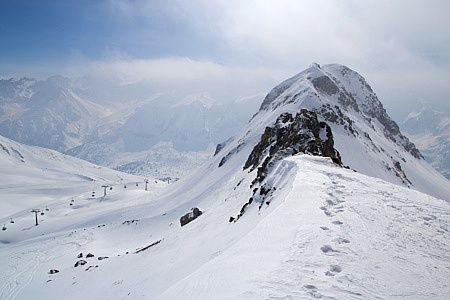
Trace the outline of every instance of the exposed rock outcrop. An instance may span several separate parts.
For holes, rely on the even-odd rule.
[[[254,202],[258,203],[258,210],[260,210],[264,203],[268,206],[270,205],[272,194],[276,189],[276,187],[268,183],[266,179],[270,172],[277,162],[287,157],[302,153],[319,156],[330,157],[333,162],[340,166],[343,166],[339,152],[334,147],[334,142],[331,127],[324,122],[319,121],[315,112],[306,109],[302,109],[294,116],[289,113],[282,113],[277,119],[274,125],[266,128],[259,141],[254,147],[247,160],[243,168],[245,170],[250,168],[250,172],[257,169],[256,176],[251,185],[253,192],[252,196],[242,207],[239,213],[236,217],[230,217],[229,222],[236,222],[239,218],[243,216],[249,206]]]
[[[299,153],[307,153],[320,156],[329,157],[338,165],[342,165],[341,159],[338,151],[334,147],[333,135],[330,127],[324,122],[319,122],[316,112],[303,109],[294,116],[289,113],[284,113],[279,116],[273,127],[266,127],[260,141],[253,149],[244,166],[244,169],[251,168],[252,171],[262,163],[262,168],[258,175],[264,178],[263,174],[266,170],[270,162],[286,157],[295,155]]]
[[[183,226],[189,223],[194,220],[201,215],[202,215],[202,211],[201,210],[197,208],[193,208],[192,211],[184,215],[180,218],[180,222],[181,226]]]

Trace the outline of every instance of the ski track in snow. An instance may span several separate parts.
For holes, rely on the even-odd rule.
[[[14,299],[21,291],[25,287],[31,282],[36,272],[40,266],[46,259],[48,256],[48,252],[44,251],[45,245],[34,244],[27,247],[27,251],[20,250],[11,255],[8,259],[7,265],[2,266],[2,270],[9,270],[2,274],[0,281],[4,283],[0,287],[0,299]],[[34,256],[30,260],[29,256]]]
[[[37,271],[42,272],[42,267],[60,257],[64,257],[67,252],[71,252],[81,248],[85,244],[92,242],[92,233],[83,233],[81,237],[74,238],[73,232],[61,237],[54,237],[53,240],[57,239],[56,245],[53,245],[44,239],[39,241],[26,241],[18,245],[17,250],[13,251],[8,259],[0,263],[2,270],[4,270],[0,276],[0,299],[14,299],[20,294],[23,289],[27,288],[28,284],[33,280]]]

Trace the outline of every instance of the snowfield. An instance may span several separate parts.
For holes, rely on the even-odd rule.
[[[229,223],[228,218],[236,213],[235,203],[243,202],[243,195],[230,193],[228,187],[236,181],[223,182],[224,188],[213,196],[205,194],[194,202],[184,203],[179,183],[175,193],[168,198],[169,190],[177,185],[170,185],[154,193],[142,189],[126,190],[89,202],[89,206],[69,207],[66,203],[52,206],[47,220],[34,227],[32,216],[18,220],[1,233],[0,294],[2,299],[58,298],[71,299],[137,299],[262,299],[295,298],[349,299],[446,298],[450,293],[449,277],[450,273],[450,208],[448,203],[409,189],[338,167],[325,158],[301,155],[284,160],[273,174],[271,179],[278,188],[273,201],[260,209],[252,205],[236,223]],[[203,215],[181,228],[178,220],[184,210],[193,203],[204,211]],[[73,267],[80,259],[87,262],[83,266]],[[91,252],[95,257],[85,258]],[[55,268],[59,273],[49,274]],[[82,252],[84,258],[76,258]],[[241,184],[248,183],[245,177]]]

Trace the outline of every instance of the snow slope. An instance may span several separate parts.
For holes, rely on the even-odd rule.
[[[103,193],[102,185],[115,185],[133,182],[144,182],[145,178],[119,172],[95,165],[82,160],[65,155],[52,150],[20,144],[4,137],[0,136],[0,150],[1,180],[0,184],[1,196],[0,221],[6,216],[14,217],[16,212],[26,208],[27,215],[31,215],[28,210],[35,208],[42,208],[46,205],[50,205],[56,198],[68,205],[73,195],[84,193],[86,198],[92,198],[93,191],[100,197]]]
[[[338,168],[325,159],[302,156],[289,159],[286,164],[294,162],[297,170],[286,198],[276,203],[277,207],[263,217],[259,215],[259,223],[241,240],[164,293],[162,298],[174,298],[195,297],[200,294],[202,298],[240,298],[263,299],[288,297],[292,298],[359,299],[386,299],[410,297],[421,299],[447,297],[450,291],[446,278],[449,274],[449,246],[446,241],[449,237],[449,204],[404,188]]]
[[[7,244],[3,242],[0,249],[3,258],[0,262],[0,296],[6,299],[27,299],[31,297],[75,299],[116,299],[130,297],[136,299],[221,299],[302,298],[343,299],[444,298],[450,294],[450,288],[447,279],[450,274],[450,246],[447,242],[450,237],[450,207],[448,203],[415,191],[336,166],[329,159],[300,155],[283,161],[270,178],[279,188],[271,204],[259,210],[253,206],[237,223],[228,223],[228,217],[235,213],[235,204],[241,202],[245,196],[230,189],[235,180],[223,182],[223,187],[196,200],[191,197],[200,191],[186,191],[185,195],[155,198],[141,191],[132,195],[125,191],[77,210],[98,210],[106,201],[116,208],[105,214],[93,215],[69,214],[71,226],[61,227],[59,231],[47,233],[48,227],[33,227],[28,230],[36,235],[32,238],[21,239],[23,224],[16,224],[17,228],[1,232],[3,241],[16,237]],[[202,208],[205,214],[183,227],[178,226],[178,218],[183,209],[195,204]],[[60,218],[54,220],[49,216],[49,225],[60,221],[71,209],[65,206],[60,208]],[[81,267],[73,267],[80,252],[87,263]],[[134,201],[137,205],[125,209],[121,208],[124,201]],[[252,176],[247,176],[239,186],[247,184]],[[60,271],[55,274],[47,274],[52,268]],[[85,259],[86,253],[93,253],[95,257]],[[150,247],[140,252],[146,245]]]

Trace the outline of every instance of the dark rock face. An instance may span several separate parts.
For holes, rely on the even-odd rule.
[[[181,226],[183,226],[189,223],[194,220],[201,215],[202,215],[202,211],[201,210],[197,208],[193,208],[192,211],[184,215],[180,218],[180,222]]]
[[[339,92],[339,88],[337,86],[329,77],[325,76],[315,78],[311,80],[315,88],[326,94],[331,95],[333,95]]]
[[[314,155],[329,157],[338,165],[342,165],[341,158],[338,152],[334,147],[334,142],[331,128],[324,122],[319,122],[315,112],[303,109],[294,116],[289,113],[284,113],[278,117],[277,121],[273,127],[266,127],[265,131],[261,138],[260,142],[254,147],[244,166],[244,169],[251,168],[253,170],[260,165],[261,161],[264,159],[261,165],[262,169],[259,175],[265,177],[263,174],[269,163],[275,159],[279,159],[301,153],[308,153]]]
[[[270,205],[273,193],[276,191],[276,187],[268,183],[266,179],[276,163],[284,158],[298,154],[303,153],[319,156],[330,157],[336,165],[343,166],[339,152],[334,147],[334,142],[331,127],[327,124],[318,120],[316,112],[303,109],[294,116],[289,113],[284,113],[279,116],[272,127],[267,127],[262,135],[258,144],[254,147],[247,160],[243,168],[245,170],[250,168],[250,171],[257,169],[256,176],[249,188],[253,188],[253,195],[242,207],[239,213],[236,217],[230,217],[229,222],[236,222],[244,215],[248,207],[255,202],[259,203],[258,211],[262,209],[263,204]]]

